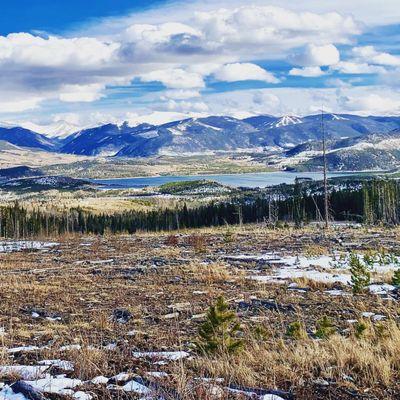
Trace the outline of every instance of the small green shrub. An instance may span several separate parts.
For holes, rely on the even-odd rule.
[[[400,268],[398,269],[394,272],[394,274],[392,280],[392,284],[395,286],[400,287]]]
[[[351,277],[351,282],[353,293],[357,294],[363,292],[370,283],[371,279],[371,275],[366,265],[360,260],[358,256],[351,252],[350,256],[349,261]]]
[[[287,328],[286,335],[291,338],[296,339],[298,340],[307,338],[307,334],[302,323],[298,321],[289,324]]]
[[[235,312],[229,310],[229,306],[222,296],[217,299],[217,300],[215,305],[210,306],[206,316],[206,321],[199,327],[199,340],[196,346],[199,352],[208,354],[223,353],[234,353],[240,350],[243,346],[243,341],[237,337],[237,336],[240,331],[240,326]]]
[[[355,335],[358,339],[362,338],[365,334],[368,328],[368,325],[363,321],[358,321],[355,325]]]
[[[317,325],[316,336],[317,337],[321,339],[325,339],[329,337],[335,333],[336,329],[332,321],[329,317],[325,316],[324,317],[317,321]]]

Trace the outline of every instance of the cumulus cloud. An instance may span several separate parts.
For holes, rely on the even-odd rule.
[[[167,102],[166,107],[165,105],[166,110],[171,111],[183,113],[206,113],[210,110],[208,106],[205,102],[201,101],[186,101],[188,100],[177,101],[172,99]]]
[[[380,52],[376,50],[373,46],[364,46],[360,47],[356,47],[351,50],[355,58],[361,62],[386,66],[400,66],[400,56],[395,56],[389,53],[385,52]]]
[[[374,115],[387,114],[400,114],[400,98],[393,98],[386,96],[382,96],[375,93],[371,93],[361,97],[357,96],[341,96],[339,99],[339,104],[345,109],[349,111],[358,113],[363,114]]]
[[[222,66],[214,72],[214,76],[217,80],[229,82],[249,80],[255,80],[264,81],[270,83],[280,83],[279,79],[269,72],[255,64],[249,63],[234,63],[228,64]]]
[[[62,86],[60,90],[59,99],[64,102],[91,102],[99,99],[104,97],[103,91],[105,88],[105,86],[100,84],[91,84],[89,85],[66,85]]]
[[[385,68],[380,66],[375,65],[371,65],[367,63],[360,63],[349,61],[342,61],[337,64],[331,67],[334,70],[336,70],[344,74],[377,74],[386,72]]]
[[[168,88],[179,89],[204,88],[205,84],[201,75],[197,73],[187,71],[181,68],[177,68],[169,70],[168,69],[162,70],[158,70],[147,73],[141,75],[140,78],[143,82],[148,82],[159,81]]]
[[[205,89],[208,76],[224,82],[255,80],[276,84],[283,78],[280,72],[279,77],[255,64],[254,60],[289,60],[293,65],[288,75],[310,78],[337,72],[343,74],[379,74],[388,78],[387,70],[394,70],[400,66],[400,57],[370,46],[358,46],[341,57],[338,50],[340,45],[353,45],[354,37],[366,28],[347,12],[357,11],[360,7],[341,0],[335,8],[342,13],[330,12],[334,7],[315,1],[270,0],[266,6],[264,0],[254,0],[254,5],[244,5],[244,0],[220,0],[217,7],[214,1],[205,0],[200,3],[190,2],[169,4],[168,8],[149,12],[148,17],[138,16],[106,22],[90,32],[69,33],[68,37],[49,36],[41,37],[26,33],[17,33],[0,37],[0,113],[20,112],[57,102],[77,103],[84,114],[91,104],[105,97],[113,86],[128,86],[133,82],[160,82],[164,87],[149,100],[151,94],[144,95],[143,105],[137,106],[138,96],[123,101],[126,108],[147,107],[176,115],[213,112],[236,114],[241,111],[253,113],[273,112],[277,114],[287,112],[301,113],[305,109],[310,110],[326,99],[332,109],[341,107],[349,111],[369,107],[374,98],[357,105],[352,94],[341,95],[340,102],[331,92],[315,90],[297,92],[291,88],[284,92],[249,92],[247,103],[242,103],[243,92],[220,98],[220,103],[213,102]],[[102,110],[100,117],[88,112],[93,120],[122,117],[126,112]],[[396,105],[387,101],[385,107]],[[305,106],[301,97],[306,96]],[[362,10],[371,7],[370,2]]]
[[[86,37],[66,39],[51,36],[44,38],[26,33],[15,33],[0,37],[0,67],[7,66],[46,67],[59,68],[65,66],[72,69],[88,69],[102,65],[106,65],[112,61],[120,44],[116,43],[106,43],[94,38],[86,38]]]
[[[180,100],[196,98],[201,97],[200,91],[196,90],[177,89],[175,90],[169,90],[165,91],[161,97],[161,100],[167,100],[171,99]]]
[[[321,45],[321,46],[313,44],[308,44],[302,51],[290,57],[291,63],[305,67],[328,66],[336,64],[340,61],[340,54],[337,48],[332,44]]]
[[[314,67],[293,68],[289,71],[289,75],[293,76],[310,77],[319,77],[325,75],[325,73],[318,65]]]

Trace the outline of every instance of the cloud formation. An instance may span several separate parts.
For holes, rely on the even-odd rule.
[[[400,71],[400,56],[391,51],[389,46],[382,50],[379,42],[373,45],[363,43],[363,33],[369,29],[368,23],[377,24],[378,16],[373,14],[380,8],[382,21],[397,20],[396,11],[390,13],[375,0],[369,2],[337,0],[334,5],[314,0],[293,2],[288,0],[270,0],[266,6],[264,0],[252,0],[251,4],[242,0],[190,2],[167,4],[162,8],[123,18],[105,20],[83,30],[67,33],[64,37],[48,34],[14,33],[0,37],[0,90],[3,95],[0,101],[0,115],[35,110],[44,113],[53,106],[79,110],[68,114],[71,119],[77,112],[91,114],[90,119],[127,115],[144,111],[195,114],[224,109],[226,113],[275,113],[289,112],[286,102],[295,110],[304,111],[303,104],[295,107],[288,96],[278,96],[279,89],[273,92],[253,92],[246,104],[240,101],[241,94],[233,89],[240,85],[246,90],[252,87],[288,86],[287,92],[297,93],[294,87],[317,82],[321,88],[328,81],[345,83],[334,85],[339,88],[349,85],[347,93],[330,92],[328,102],[335,96],[335,106],[359,112],[370,110],[371,103],[379,97],[369,97],[370,101],[356,102],[354,93],[358,90],[351,87],[355,74],[359,78],[374,76],[378,80],[367,84],[394,86],[392,77]],[[225,96],[217,106],[213,102],[213,85],[216,81],[221,91],[232,92],[232,96]],[[104,99],[119,90],[135,94],[130,99],[128,95],[103,105]],[[315,88],[309,88],[315,102],[320,103],[328,92]],[[397,112],[396,100],[381,103]],[[146,92],[146,86],[158,92]],[[295,98],[301,103],[301,98],[296,94]],[[391,5],[396,0],[387,0]]]

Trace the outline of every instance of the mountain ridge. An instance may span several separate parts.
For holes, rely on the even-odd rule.
[[[259,154],[269,158],[267,163],[283,168],[295,165],[299,168],[315,168],[319,163],[318,144],[322,140],[321,127],[321,115],[315,114],[302,117],[291,115],[276,117],[269,115],[262,115],[241,119],[228,116],[215,116],[188,118],[156,125],[145,123],[132,126],[127,122],[118,125],[111,123],[81,130],[65,136],[59,131],[49,137],[22,127],[0,126],[0,140],[22,148],[39,149],[51,152],[83,156],[129,158],[167,155],[172,156],[227,153],[246,153]],[[324,114],[324,123],[327,140],[334,147],[329,150],[332,167],[342,169],[352,165],[359,167],[350,161],[352,157],[361,157],[361,165],[375,166],[382,165],[383,160],[391,165],[398,165],[400,156],[397,151],[398,144],[396,130],[400,129],[400,117],[371,116],[367,117],[348,114]],[[385,135],[396,136],[396,140],[385,138]]]

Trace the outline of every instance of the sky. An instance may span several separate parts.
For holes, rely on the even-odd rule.
[[[73,0],[65,1],[43,0],[6,0],[0,6],[0,121],[48,125],[63,121],[81,127],[103,123],[128,121],[132,124],[143,122],[161,123],[169,120],[209,115],[227,115],[242,118],[252,115],[303,115],[315,113],[322,108],[328,112],[367,115],[400,115],[400,8],[397,0],[334,0],[218,0],[185,1],[145,0]]]

